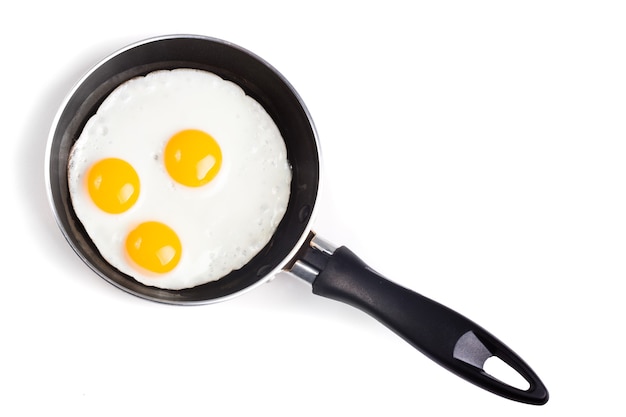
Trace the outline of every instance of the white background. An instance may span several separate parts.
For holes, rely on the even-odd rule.
[[[62,1],[15,3],[3,13],[0,39],[2,87],[0,99],[3,140],[1,242],[3,269],[0,292],[0,416],[220,415],[458,415],[513,416],[623,413],[624,323],[623,282],[626,276],[626,10],[623,2],[581,1],[366,2],[220,1],[115,1],[89,3]],[[173,307],[140,300],[115,288],[93,274],[65,243],[47,203],[43,171],[47,132],[65,95],[88,68],[110,53],[140,39],[170,33],[198,33],[232,41],[264,57],[289,79],[309,106],[323,145],[325,186],[314,229],[327,240],[347,246],[387,277],[462,312],[506,342],[536,370],[551,391],[548,405],[537,407],[506,401],[471,385],[437,366],[372,319],[352,308],[314,296],[305,284],[285,274],[233,301],[201,307]]]

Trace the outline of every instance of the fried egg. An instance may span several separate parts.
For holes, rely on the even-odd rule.
[[[68,185],[73,207],[77,216],[104,259],[117,269],[146,285],[175,290],[192,287],[218,279],[248,263],[271,239],[287,209],[292,175],[284,141],[277,126],[262,106],[237,85],[210,72],[182,68],[171,70],[160,70],[124,82],[108,96],[89,120],[71,150],[68,165]]]

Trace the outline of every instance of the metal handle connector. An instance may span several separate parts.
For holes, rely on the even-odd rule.
[[[337,246],[320,237],[312,232],[310,236],[296,256],[296,258],[292,263],[291,268],[287,271],[312,285],[319,274],[324,268],[329,258],[336,251]]]

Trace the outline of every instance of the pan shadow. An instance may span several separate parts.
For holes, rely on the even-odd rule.
[[[136,39],[113,39],[107,42],[92,46],[88,49],[77,51],[73,57],[67,57],[65,73],[55,79],[51,77],[35,99],[27,117],[30,121],[23,130],[19,139],[20,146],[16,157],[20,171],[15,179],[19,184],[18,188],[19,192],[18,198],[22,200],[26,216],[30,219],[30,227],[34,243],[45,257],[63,266],[68,275],[74,277],[93,277],[87,285],[97,286],[99,291],[103,289],[136,298],[109,285],[89,269],[80,259],[65,240],[57,224],[47,196],[48,191],[44,173],[47,141],[52,124],[59,109],[74,86],[91,67],[121,46],[133,43]],[[293,277],[280,273],[275,282],[263,286],[265,290],[258,288],[245,294],[257,293],[243,298],[244,305],[248,302],[251,309],[259,308],[263,305],[270,308],[285,309],[310,308],[313,315],[317,302],[316,297],[312,297],[311,289]]]
[[[19,198],[24,202],[23,207],[31,223],[34,244],[38,245],[45,256],[63,264],[69,273],[78,276],[85,274],[88,269],[80,260],[65,241],[57,225],[48,200],[44,171],[47,138],[56,114],[68,93],[80,78],[99,60],[113,51],[122,43],[114,39],[110,42],[90,46],[89,49],[77,51],[73,57],[65,57],[67,70],[57,79],[50,79],[45,90],[41,90],[27,117],[31,122],[27,124],[19,139],[21,145],[16,156],[20,172],[15,179],[19,184]]]

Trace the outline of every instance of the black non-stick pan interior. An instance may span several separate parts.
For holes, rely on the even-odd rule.
[[[115,285],[135,295],[157,301],[180,304],[190,304],[208,302],[236,294],[256,284],[285,263],[308,232],[310,218],[318,193],[320,166],[318,144],[314,127],[305,106],[289,83],[267,63],[253,54],[234,45],[216,39],[194,36],[173,36],[152,39],[129,47],[104,60],[83,78],[71,93],[59,114],[51,134],[49,146],[49,185],[52,201],[59,225],[69,243],[83,260],[97,273]],[[293,176],[290,199],[286,213],[271,241],[248,264],[217,281],[184,290],[165,290],[143,285],[109,265],[101,256],[77,218],[71,204],[67,182],[67,163],[70,150],[88,120],[111,91],[127,80],[158,69],[193,68],[207,70],[237,84],[262,105],[276,123],[285,141]]]

